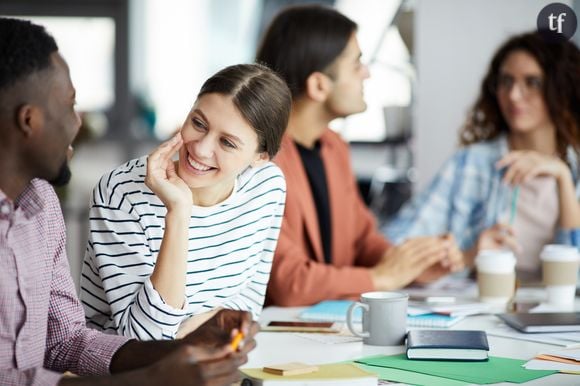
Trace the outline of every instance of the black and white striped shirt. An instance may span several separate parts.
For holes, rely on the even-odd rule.
[[[186,303],[183,309],[176,309],[165,303],[158,292],[154,289],[150,280],[164,233],[166,208],[155,194],[144,184],[147,156],[131,161],[103,176],[94,190],[90,210],[90,233],[81,276],[81,297],[89,326],[110,332],[145,340],[174,338],[180,324],[187,316],[202,313],[218,307],[251,311],[255,319],[261,312],[284,209],[286,186],[282,171],[271,162],[257,168],[249,168],[238,177],[231,197],[212,207],[194,206],[190,220],[186,288]]]

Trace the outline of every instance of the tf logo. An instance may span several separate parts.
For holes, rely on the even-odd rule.
[[[537,27],[542,36],[548,40],[555,42],[569,40],[575,33],[577,26],[577,17],[573,10],[567,5],[560,3],[551,3],[543,8],[538,15],[537,20]]]

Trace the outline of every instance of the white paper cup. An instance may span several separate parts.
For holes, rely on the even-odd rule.
[[[542,274],[547,296],[546,303],[559,305],[570,304],[574,302],[579,262],[578,250],[572,246],[551,244],[545,246],[540,254],[540,258],[542,262]]]
[[[479,295],[479,299],[483,302],[502,305],[507,303],[513,297],[515,289],[515,273],[516,259],[511,251],[501,250],[481,250],[476,258],[475,262],[477,273]]]

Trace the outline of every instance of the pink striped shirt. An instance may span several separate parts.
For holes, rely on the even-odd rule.
[[[54,385],[60,380],[61,373],[68,370],[80,375],[108,374],[112,356],[128,339],[120,336],[107,335],[86,328],[83,309],[78,300],[70,274],[65,248],[65,227],[58,199],[52,187],[44,180],[33,180],[14,203],[0,189],[0,385]]]

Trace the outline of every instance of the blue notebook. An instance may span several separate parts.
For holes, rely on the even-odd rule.
[[[353,302],[346,300],[330,300],[321,302],[305,309],[300,315],[300,319],[306,320],[319,321],[346,322],[346,317],[348,309]],[[446,315],[431,313],[430,314],[412,315],[407,315],[407,323],[409,327],[447,328],[462,320],[462,316],[453,317]],[[353,321],[361,323],[362,319],[362,308],[356,308]]]
[[[407,348],[406,352],[408,359],[439,360],[449,360],[482,361],[488,359],[489,346],[485,332],[476,330],[449,330],[445,331],[437,330],[411,330],[407,336]]]

